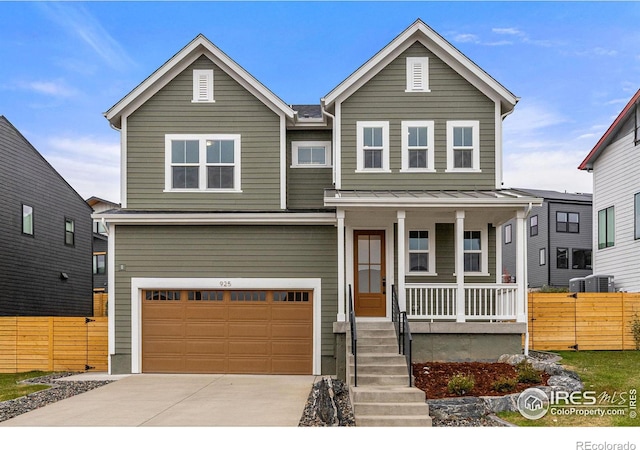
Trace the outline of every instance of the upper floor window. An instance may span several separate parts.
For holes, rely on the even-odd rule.
[[[538,234],[538,217],[539,216],[535,215],[530,217],[530,236],[537,236]]]
[[[409,273],[424,274],[433,274],[435,269],[435,252],[433,244],[435,241],[430,230],[424,229],[420,230],[409,230],[408,235],[408,263]]]
[[[579,213],[563,212],[556,212],[556,231],[566,233],[579,233]]]
[[[506,244],[510,244],[512,241],[512,225],[510,224],[506,224],[504,230],[504,243]]]
[[[193,70],[193,97],[192,102],[214,102],[213,81],[213,69],[208,69],[206,70]]]
[[[556,265],[557,269],[568,269],[569,267],[569,262],[568,249],[566,248],[557,248],[556,257]]]
[[[357,122],[357,171],[370,171],[389,172],[389,122],[384,121],[371,122],[367,121],[365,122]]]
[[[317,142],[310,142],[294,141],[292,144],[292,167],[331,167],[331,143],[327,141]]]
[[[94,252],[93,255],[93,275],[102,274],[106,273],[106,252]]]
[[[428,80],[428,57],[406,57],[406,92],[430,92]]]
[[[402,121],[402,171],[419,171],[421,172],[434,171],[434,121]]]
[[[634,197],[634,239],[640,239],[640,193],[636,193]]]
[[[22,233],[28,235],[34,235],[34,212],[33,207],[23,204],[22,207]]]
[[[75,242],[75,225],[74,220],[67,218],[65,218],[65,245],[70,246],[74,246]]]
[[[93,223],[93,233],[107,235],[107,229],[105,225],[102,221],[95,220]]]
[[[601,249],[614,246],[615,240],[615,230],[614,207],[612,206],[598,211],[598,248]]]
[[[165,181],[165,191],[203,191],[240,192],[240,135],[165,135],[165,162],[166,166]]]
[[[591,249],[572,249],[572,269],[591,270],[592,268],[592,253]]]
[[[480,171],[479,121],[447,121],[447,171]]]

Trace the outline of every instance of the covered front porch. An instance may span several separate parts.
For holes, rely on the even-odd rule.
[[[337,212],[338,270],[338,299],[337,322],[348,322],[347,296],[351,288],[357,319],[366,321],[391,320],[391,297],[394,289],[401,310],[421,330],[428,323],[475,323],[481,327],[447,326],[444,333],[464,333],[467,327],[471,333],[484,333],[491,329],[497,330],[496,326],[481,326],[481,322],[498,324],[519,323],[518,330],[525,330],[527,318],[526,304],[527,286],[526,263],[526,219],[531,207],[540,205],[542,200],[506,190],[482,191],[360,191],[326,190],[324,200],[326,206],[335,207]],[[516,218],[512,234],[517,254],[516,283],[502,283],[502,247],[503,223]]]

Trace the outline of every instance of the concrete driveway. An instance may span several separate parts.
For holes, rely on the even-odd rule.
[[[220,426],[224,427],[241,426],[297,426],[316,376],[242,375],[186,375],[136,374],[125,377],[107,385],[60,401],[0,423],[0,427],[69,426],[116,426],[121,427],[154,426],[166,427],[177,426]]]

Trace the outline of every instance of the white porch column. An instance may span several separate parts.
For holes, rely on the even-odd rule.
[[[516,281],[517,287],[516,322],[527,323],[526,305],[527,299],[527,286],[528,286],[526,265],[527,261],[527,246],[526,223],[526,218],[527,212],[518,210],[516,218],[516,230],[515,234],[516,242]]]
[[[337,264],[338,272],[337,276],[338,286],[338,303],[337,322],[346,322],[345,307],[345,288],[346,290],[345,281],[345,227],[344,223],[345,217],[345,211],[339,209],[336,211],[337,221],[337,242],[338,250],[337,248],[338,259]]]
[[[496,244],[495,248],[496,260],[496,284],[503,284],[503,264],[502,253],[503,231],[503,226],[499,225],[496,229]]]
[[[465,302],[464,279],[464,225],[465,211],[463,210],[456,211],[455,234],[455,267],[457,290],[456,298],[457,300],[457,322],[465,322]]]
[[[406,250],[405,245],[405,224],[406,212],[403,210],[398,210],[397,213],[397,252],[398,256],[397,269],[398,276],[397,285],[398,302],[400,311],[406,311],[405,273],[405,254]]]

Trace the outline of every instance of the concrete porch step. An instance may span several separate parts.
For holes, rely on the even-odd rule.
[[[432,420],[430,416],[409,416],[397,415],[395,416],[362,416],[356,417],[356,426],[365,427],[432,427]]]
[[[384,403],[355,403],[353,406],[355,416],[385,416],[394,415],[413,416],[428,415],[429,409],[427,403],[419,403],[415,402],[401,403],[400,402],[394,403],[382,402]]]
[[[358,387],[363,386],[401,386],[405,385],[408,386],[409,380],[408,374],[400,375],[386,375],[364,374],[358,372],[357,379]],[[350,386],[354,386],[354,378],[352,375],[350,381]]]
[[[359,341],[357,345],[357,350],[358,356],[364,354],[368,354],[375,353],[373,354],[386,353],[397,353],[398,347],[394,344],[376,344],[370,345]]]
[[[358,365],[388,364],[397,365],[406,365],[406,356],[397,353],[377,354],[379,353],[363,354],[358,354]],[[353,361],[353,356],[349,354],[349,361],[352,365]]]
[[[355,387],[351,386],[352,401],[356,403],[407,403],[414,402],[426,405],[426,397],[424,392],[417,388],[407,386],[365,387]]]
[[[399,364],[395,364],[391,363],[387,364],[363,364],[362,361],[359,361],[357,366],[358,372],[358,376],[365,375],[404,375],[408,376],[408,371],[406,363],[402,362]]]

